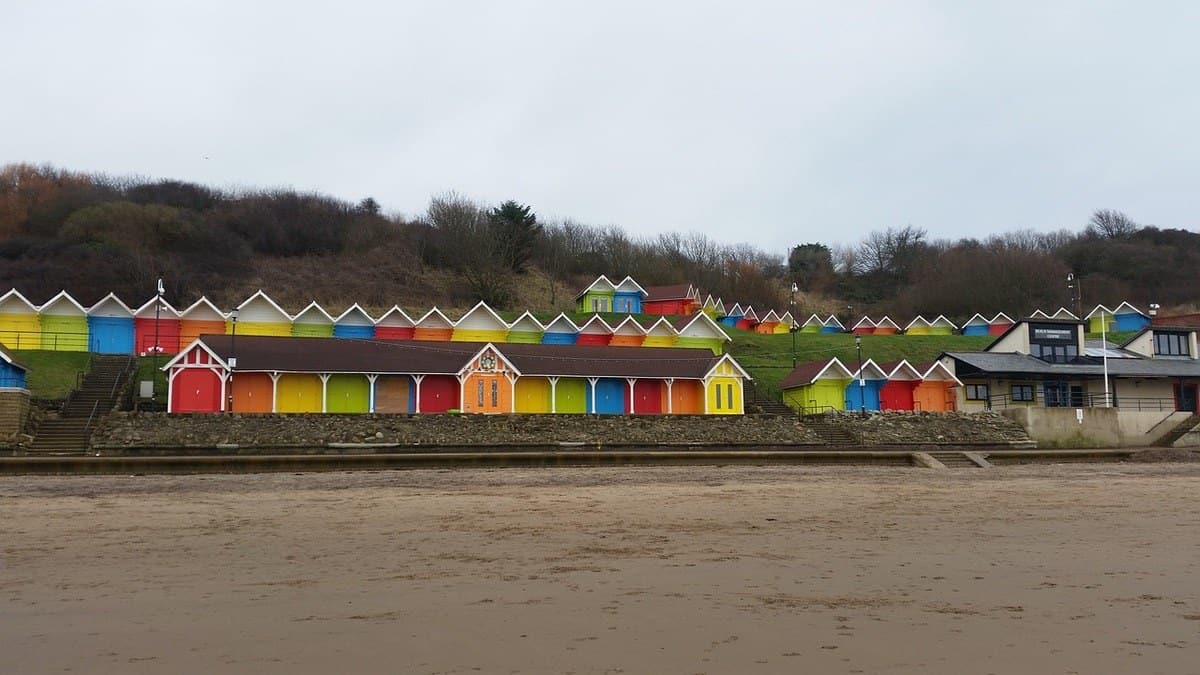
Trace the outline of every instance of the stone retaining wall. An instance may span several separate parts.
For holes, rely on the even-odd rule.
[[[578,444],[590,446],[688,444],[743,446],[822,445],[822,438],[796,417],[759,415],[733,416],[450,415],[168,415],[160,413],[115,413],[93,434],[92,445],[95,449],[206,448],[235,445],[241,448],[314,448],[337,444],[399,444],[403,446],[504,446]],[[865,444],[927,445],[980,444],[1005,445],[1028,438],[1018,425],[992,414],[875,414],[864,419],[851,415],[838,416],[840,422],[861,428]]]
[[[30,395],[27,390],[19,389],[2,389],[0,393],[0,447],[13,447],[25,444],[31,438],[27,435],[34,423],[34,418]]]

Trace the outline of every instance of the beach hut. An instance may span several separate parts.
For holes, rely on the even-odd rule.
[[[546,325],[543,333],[542,340],[542,344],[576,344],[580,328],[565,314],[560,313],[556,318]]]
[[[78,302],[65,291],[61,292],[39,308],[40,323],[42,332],[41,348],[46,350],[87,352],[89,345],[87,312]]]
[[[1032,314],[1030,314],[1029,318],[1034,319],[1048,319],[1052,317],[1040,309],[1036,309]]]
[[[202,297],[180,313],[180,349],[184,349],[201,335],[208,334],[224,334],[226,330],[226,316],[210,301],[206,297]]]
[[[879,365],[887,374],[887,380],[880,390],[880,409],[887,411],[914,411],[914,391],[921,382],[924,374],[906,360],[901,360]]]
[[[777,332],[776,329],[779,325],[780,321],[778,314],[774,310],[770,310],[767,314],[760,318],[759,323],[753,327],[754,332],[761,334],[773,334]]]
[[[604,346],[610,344],[613,334],[613,328],[599,316],[594,316],[578,328],[580,329],[575,343],[579,345],[598,346]]]
[[[1061,320],[1070,320],[1077,321],[1080,319],[1074,313],[1064,307],[1061,307],[1053,314],[1049,318]]]
[[[632,277],[626,276],[621,282],[615,285],[613,296],[613,311],[618,313],[639,314],[643,312],[643,301],[648,292],[640,286]]]
[[[577,311],[581,313],[607,313],[613,311],[616,287],[605,275],[601,275],[576,296]]]
[[[714,315],[710,318],[714,318],[715,320],[719,320],[726,315],[726,311],[725,306],[722,299],[717,298],[715,304]]]
[[[880,393],[888,378],[888,373],[872,360],[868,359],[853,375],[853,379],[847,386],[845,390],[845,409],[859,411],[879,411],[881,406]]]
[[[660,317],[647,327],[645,337],[641,346],[648,347],[675,347],[679,339],[679,333],[676,329],[666,317]]]
[[[1002,312],[998,313],[990,320],[988,328],[988,334],[993,335],[1000,335],[1008,331],[1014,324],[1014,320]]]
[[[955,388],[963,385],[948,368],[938,360],[932,362],[913,366],[919,370],[924,369],[921,383],[914,388],[914,406],[917,410],[933,412],[949,412],[957,409]]]
[[[872,334],[875,332],[876,324],[869,316],[864,316],[852,326],[851,331],[854,335]]]
[[[1088,323],[1087,332],[1098,334],[1105,332],[1109,333],[1114,332],[1115,326],[1115,318],[1114,311],[1101,304],[1096,306],[1091,312],[1086,315],[1085,319]]]
[[[736,327],[738,322],[742,319],[744,312],[740,304],[736,304],[720,319],[720,323],[725,326],[732,328]]]
[[[463,413],[484,414],[499,414],[514,412],[515,381],[519,378],[519,371],[492,343],[483,347],[457,375],[461,383],[462,402],[460,408]]]
[[[0,389],[26,389],[27,367],[17,360],[15,356],[4,347],[0,345]]]
[[[154,297],[144,304],[134,312],[135,345],[136,353],[143,356],[156,353],[165,354],[177,354],[180,349],[181,322],[178,311],[164,300]]]
[[[931,333],[931,323],[920,314],[908,323],[904,329],[904,333],[910,335],[927,335]]]
[[[41,348],[41,325],[37,307],[16,290],[12,289],[0,297],[0,343],[12,349],[36,350]]]
[[[939,315],[930,322],[930,326],[931,334],[938,335],[952,335],[958,330],[958,326],[951,321],[944,315]]]
[[[980,314],[976,313],[962,325],[961,335],[969,336],[988,335],[990,323],[988,319],[984,317]]]
[[[613,328],[610,342],[610,346],[636,347],[640,347],[646,339],[646,329],[633,317],[630,315]]]
[[[295,337],[332,337],[334,333],[334,318],[318,304],[314,301],[293,317],[291,328],[291,335]]]
[[[523,344],[534,344],[541,343],[545,330],[545,326],[527,311],[509,326],[507,342]]]
[[[729,336],[718,323],[701,312],[691,317],[680,317],[672,324],[680,334],[674,346],[681,348],[703,348],[711,350],[715,355],[721,355],[724,351],[726,342],[732,341]]]
[[[378,340],[413,340],[415,323],[399,306],[394,306],[377,320],[374,329],[374,337]]]
[[[454,329],[454,323],[436,307],[435,307],[415,322],[414,328],[413,339],[419,341],[451,341]],[[436,387],[443,387],[439,383]]]
[[[375,320],[359,305],[355,303],[334,319],[333,332],[333,337],[353,339],[373,339],[375,332]]]
[[[88,351],[95,353],[116,354],[133,354],[135,350],[135,337],[134,312],[114,294],[110,293],[87,310],[87,317],[89,340]]]
[[[753,331],[760,321],[758,316],[754,309],[748,306],[743,311],[742,319],[741,317],[734,326],[740,330],[746,330]]]
[[[717,318],[717,305],[715,300],[710,293],[705,299],[700,309],[711,318]]]
[[[292,317],[260,289],[251,296],[237,307],[237,331],[238,335],[255,336],[292,336]],[[231,326],[226,332],[232,332]]]
[[[823,323],[820,333],[840,333],[845,332],[844,326],[836,316],[831,314]]]
[[[801,325],[799,333],[819,333],[823,332],[824,325],[824,321],[815,314],[813,314]]]
[[[646,295],[642,303],[643,313],[660,315],[681,316],[690,315],[696,311],[699,303],[697,290],[690,284],[678,284],[672,285],[646,287]]]
[[[468,342],[485,342],[502,343],[507,341],[509,328],[508,323],[481,300],[455,323],[452,340]]]
[[[888,317],[886,316],[877,321],[876,324],[874,333],[880,335],[891,335],[899,333],[900,329],[898,325]]]
[[[1115,321],[1115,327],[1117,332],[1131,332],[1140,331],[1150,325],[1152,319],[1148,315],[1142,312],[1128,302],[1123,302],[1113,310]]]
[[[795,319],[789,310],[782,315],[781,315],[779,320],[774,329],[775,334],[785,334],[791,332],[795,325]]]
[[[744,382],[751,379],[748,373],[729,355],[725,354],[710,370],[704,377],[706,414],[739,415],[744,413]]]
[[[813,361],[801,364],[784,377],[780,384],[784,403],[801,413],[818,413],[830,410],[845,410],[845,391],[852,378],[852,373],[838,358],[834,357],[827,360]]]

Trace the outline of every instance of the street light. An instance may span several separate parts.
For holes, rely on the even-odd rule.
[[[796,319],[796,294],[798,290],[798,286],[794,281],[791,285],[791,295],[790,310],[792,317],[792,323],[788,329],[791,334],[792,344],[792,366],[794,370],[797,364],[796,345],[796,334],[799,328]]]
[[[1077,315],[1082,315],[1082,299],[1080,281],[1074,272],[1069,272],[1066,277],[1067,283],[1067,287],[1071,292],[1071,301],[1074,306],[1075,311]]]
[[[151,407],[152,411],[156,405],[157,375],[158,371],[158,355],[160,348],[159,336],[160,312],[164,290],[163,280],[160,277],[157,281],[156,291],[154,344],[152,348],[153,352],[153,358],[152,362],[153,366],[151,375],[152,379]]]
[[[860,394],[860,412],[862,416],[866,417],[865,398],[865,379],[863,371],[862,352],[862,342],[861,335],[855,334],[855,344],[857,353],[858,369],[858,382]]]
[[[236,327],[239,314],[239,309],[235,307],[230,311],[231,327],[231,355],[228,362],[229,368],[227,413],[232,414],[233,412],[234,393],[233,395],[234,373],[237,365],[236,348]]]

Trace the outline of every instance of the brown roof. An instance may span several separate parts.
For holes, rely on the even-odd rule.
[[[687,299],[691,298],[689,291],[693,287],[689,284],[682,284],[678,285],[658,286],[649,286],[645,288],[647,294],[643,302],[665,301],[670,300]]]
[[[456,374],[486,343],[477,342],[382,341],[336,338],[306,338],[259,336],[238,336],[234,345],[233,335],[204,335],[200,339],[223,360],[236,354],[239,370],[250,371],[445,374]],[[721,358],[704,349],[494,343],[494,347],[524,375],[595,377],[671,377],[687,379],[702,379]]]
[[[0,355],[2,355],[3,360],[24,371],[28,372],[28,367],[18,360],[14,354],[3,345],[0,343]]]
[[[799,365],[781,380],[780,384],[780,389],[785,389],[812,384],[814,380],[830,363],[834,359],[824,359],[826,360],[811,361]]]

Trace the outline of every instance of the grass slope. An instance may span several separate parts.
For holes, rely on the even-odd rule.
[[[66,352],[42,350],[22,350],[14,352],[18,361],[28,368],[26,385],[34,398],[63,399],[76,386],[78,374],[87,370],[90,362],[91,354],[83,352]]]

